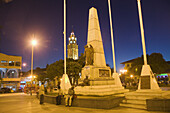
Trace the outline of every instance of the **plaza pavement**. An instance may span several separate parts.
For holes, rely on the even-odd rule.
[[[35,95],[31,96],[26,94],[20,93],[14,93],[12,94],[0,94],[0,113],[167,113],[165,112],[153,112],[144,110],[119,107],[108,110],[104,109],[92,109],[88,108],[72,107],[66,107],[62,105],[55,106],[57,105],[45,103],[44,105],[40,105],[39,102],[39,100],[35,98]]]

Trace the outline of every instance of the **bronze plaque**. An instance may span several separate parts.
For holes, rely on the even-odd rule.
[[[99,69],[99,77],[110,77],[109,70]]]
[[[150,76],[141,76],[141,89],[150,89]]]

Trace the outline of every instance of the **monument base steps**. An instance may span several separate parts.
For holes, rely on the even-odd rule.
[[[75,93],[79,95],[96,95],[100,96],[105,95],[120,95],[125,94],[123,93],[130,91],[126,89],[123,88],[125,87],[121,87],[116,85],[102,85],[100,86],[87,86],[81,87],[83,86],[77,86],[75,89]]]
[[[125,99],[120,105],[120,106],[132,108],[141,109],[145,109],[145,110],[147,109],[146,104],[146,99],[161,98],[162,96],[162,98],[166,97],[167,93],[168,95],[167,91],[155,90],[137,90],[137,91],[125,93]]]

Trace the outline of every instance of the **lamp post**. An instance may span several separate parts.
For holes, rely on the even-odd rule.
[[[32,45],[32,51],[31,64],[31,75],[33,78],[33,55],[34,47],[37,43],[37,42],[34,38],[34,41],[33,39],[31,43]]]
[[[34,38],[31,42],[32,46],[32,51],[31,64],[31,77],[30,75],[31,81],[31,86],[32,88],[32,86],[33,82],[32,84],[33,80],[32,82],[33,78],[33,55],[34,47],[37,43],[37,42]],[[32,97],[32,90],[30,87],[30,94]]]

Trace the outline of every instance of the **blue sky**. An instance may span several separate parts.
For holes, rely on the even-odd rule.
[[[30,41],[32,37],[34,33],[39,44],[35,47],[34,56],[34,67],[45,67],[47,63],[50,64],[60,59],[63,59],[64,54],[63,51],[63,0],[13,0],[12,2],[5,4],[0,4],[0,24],[3,28],[1,30],[1,41],[0,46],[2,53],[13,55],[18,55],[23,57],[23,62],[27,62],[27,67],[22,69],[26,71],[30,69],[31,57],[31,48]],[[138,15],[137,4],[137,0],[111,0],[112,16],[113,22],[114,34],[116,57],[117,70],[124,68],[120,63],[134,58],[142,56],[142,48]],[[72,31],[72,25],[76,36],[78,40],[79,50],[79,54],[84,52],[84,45],[86,45],[87,38],[88,20],[88,11],[91,7],[95,7],[98,11],[99,19],[101,30],[105,53],[106,61],[112,68],[113,63],[112,60],[111,40],[110,33],[109,20],[108,7],[107,0],[67,0],[67,39]],[[169,45],[170,39],[170,12],[170,0],[141,0],[142,6],[144,25],[146,42],[147,54],[150,54],[154,52],[163,54],[165,60],[170,61],[170,49]]]

